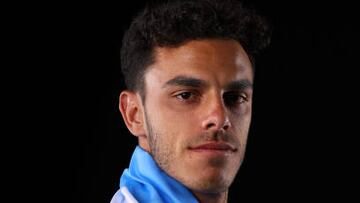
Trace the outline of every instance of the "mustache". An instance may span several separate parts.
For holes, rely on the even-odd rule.
[[[239,148],[240,144],[240,142],[238,138],[232,134],[221,130],[219,131],[209,132],[203,133],[199,135],[194,137],[193,139],[188,141],[187,145],[188,147],[192,147],[208,142],[225,142],[230,144],[236,148]]]

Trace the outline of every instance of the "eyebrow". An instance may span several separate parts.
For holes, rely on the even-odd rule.
[[[163,84],[163,88],[167,86],[184,86],[198,88],[202,87],[207,86],[207,85],[206,81],[199,79],[187,76],[178,76],[166,82],[164,86]]]
[[[243,80],[239,80],[231,82],[225,86],[225,89],[230,90],[238,90],[253,89],[253,86],[252,82],[251,82],[247,79],[241,79]]]
[[[198,88],[207,86],[207,82],[203,80],[192,77],[186,76],[178,76],[166,82],[163,86],[163,88],[167,87],[168,86],[182,86]],[[226,85],[225,88],[227,90],[240,90],[251,89],[253,88],[253,84],[247,79],[243,79],[241,80],[233,81]]]

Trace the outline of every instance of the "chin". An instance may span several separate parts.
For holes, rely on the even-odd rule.
[[[188,187],[195,191],[203,193],[220,193],[226,191],[230,187],[232,180],[230,180],[227,178],[219,176],[209,176],[211,177],[204,178],[197,180],[193,180],[192,184]]]
[[[224,185],[212,184],[210,185],[204,185],[198,186],[192,189],[191,187],[192,192],[193,191],[201,193],[212,194],[217,194],[227,191],[229,187]]]

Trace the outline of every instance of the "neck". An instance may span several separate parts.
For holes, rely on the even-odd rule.
[[[207,193],[193,192],[196,197],[199,201],[201,203],[227,203],[228,195],[228,191],[225,191],[221,193]]]

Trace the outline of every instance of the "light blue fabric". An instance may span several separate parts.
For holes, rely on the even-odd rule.
[[[135,199],[141,203],[145,202],[168,203],[199,203],[194,196],[186,187],[176,180],[168,175],[160,169],[150,154],[138,146],[137,146],[132,156],[129,169],[125,169],[121,177],[120,182],[120,187],[126,187],[135,198]]]

